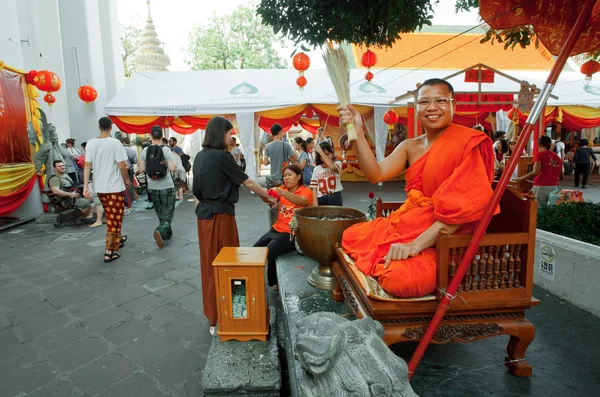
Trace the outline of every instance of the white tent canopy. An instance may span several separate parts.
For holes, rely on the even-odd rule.
[[[305,73],[308,83],[301,91],[296,84],[298,71],[288,69],[266,70],[247,70],[220,70],[173,72],[152,72],[136,73],[105,108],[106,115],[115,116],[168,116],[191,115],[236,114],[237,121],[246,159],[253,159],[249,164],[257,164],[254,151],[258,144],[256,112],[302,104],[336,104],[338,100],[326,70],[309,70]],[[412,71],[395,69],[373,70],[375,76],[370,84],[364,79],[365,69],[353,69],[350,76],[351,94],[351,103],[375,106],[375,141],[377,157],[382,160],[388,130],[380,119],[389,106],[401,106],[411,99],[390,105],[391,100],[416,88],[416,84],[431,78],[443,78],[455,72],[447,70],[422,70]],[[549,100],[550,105],[566,104],[573,105],[600,106],[600,97],[584,91],[584,75],[574,72],[563,72],[552,93],[560,98]],[[497,74],[494,83],[482,84],[482,92],[518,92],[521,85]],[[548,72],[509,72],[513,77],[541,88],[547,76]],[[465,83],[463,73],[448,80],[457,92],[477,92],[477,83]],[[255,167],[247,167],[249,177],[255,177]]]
[[[106,115],[123,116],[139,116],[152,115],[157,116],[249,113],[294,105],[308,103],[319,104],[332,104],[338,101],[326,70],[309,70],[305,73],[308,83],[302,91],[296,86],[297,71],[288,69],[271,70],[219,70],[176,72],[152,72],[136,73],[105,108]],[[365,69],[353,69],[350,76],[352,102],[372,106],[389,106],[389,102],[398,96],[415,89],[417,83],[433,77],[443,78],[454,72],[446,70],[425,70],[411,71],[394,69],[384,70],[373,70],[375,77],[370,85],[364,79]],[[552,93],[560,98],[550,100],[549,105],[561,104],[595,106],[600,106],[600,96],[584,92],[584,76],[577,72],[563,72]],[[507,92],[520,90],[518,84],[497,74],[494,83],[482,84],[482,91]],[[548,72],[507,72],[512,76],[541,88]],[[477,91],[477,83],[465,83],[463,74],[448,80],[457,91]]]

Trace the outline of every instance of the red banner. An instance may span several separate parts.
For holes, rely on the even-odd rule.
[[[470,94],[455,94],[454,98],[457,104],[457,112],[493,112],[501,110],[508,111],[513,107],[514,95],[510,94],[491,93],[481,94],[480,104],[475,104],[478,100],[478,93],[472,93]]]
[[[492,70],[487,70],[481,69],[481,83],[494,83],[495,74]],[[479,69],[473,69],[465,72],[465,82],[479,82],[478,77]]]
[[[25,93],[25,85],[21,75],[5,69],[0,69],[0,164],[21,163],[31,163],[32,159],[27,130],[27,113]]]

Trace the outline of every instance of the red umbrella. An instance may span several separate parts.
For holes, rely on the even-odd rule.
[[[537,34],[548,50],[558,57],[530,114],[513,152],[521,153],[524,147],[569,56],[600,49],[600,37],[596,34],[600,29],[600,4],[596,4],[596,0],[510,0],[480,0],[480,15],[493,29],[504,29],[525,25],[533,25]],[[413,374],[454,297],[459,286],[489,224],[495,209],[498,205],[518,161],[518,156],[511,156],[491,199],[456,272],[443,297],[430,324],[408,364],[409,379]]]

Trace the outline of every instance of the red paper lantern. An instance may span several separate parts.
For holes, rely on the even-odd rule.
[[[377,57],[375,53],[369,50],[368,50],[361,55],[361,63],[364,67],[369,68],[373,67],[376,63],[377,61]]]
[[[89,103],[95,101],[97,97],[97,92],[93,87],[86,85],[79,87],[78,91],[78,95],[80,99],[87,103]]]
[[[383,121],[391,127],[393,128],[393,125],[396,124],[399,118],[398,114],[392,109],[390,109],[384,114],[383,119]]]
[[[307,118],[313,118],[314,114],[313,110],[311,110],[313,109],[309,107],[306,109],[305,116]]]
[[[362,54],[360,60],[362,65],[368,69],[369,69],[366,75],[365,74],[365,79],[369,82],[373,79],[373,75],[370,70],[371,67],[375,65],[377,61],[377,57],[375,53],[369,50],[368,50]]]
[[[293,67],[300,72],[301,77],[302,76],[304,71],[306,71],[310,66],[310,60],[309,56],[302,52],[297,54],[293,57]]]
[[[58,91],[61,87],[61,81],[57,74],[53,72],[46,70],[41,71],[37,72],[38,79],[37,88],[47,93],[54,92]]]
[[[56,98],[51,94],[53,93],[47,93],[43,98],[46,103],[51,107],[54,102],[55,104]]]
[[[597,73],[600,69],[600,63],[597,63],[599,62],[592,60],[590,60],[581,65],[580,69],[581,73],[585,74],[587,80],[591,80],[593,74]]]
[[[297,78],[296,82],[299,87],[303,88],[307,83],[307,79],[303,76],[301,76]]]

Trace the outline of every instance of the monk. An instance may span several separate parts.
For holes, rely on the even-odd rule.
[[[372,221],[355,225],[344,232],[342,242],[343,249],[355,260],[356,267],[365,274],[376,278],[383,289],[392,295],[406,298],[423,296],[434,292],[436,284],[436,254],[435,245],[439,229],[444,228],[451,234],[455,233],[464,234],[472,233],[476,223],[481,217],[492,195],[491,183],[494,175],[492,142],[483,132],[454,124],[452,120],[456,107],[453,87],[445,80],[431,79],[426,81],[418,88],[416,113],[425,133],[417,138],[405,140],[386,158],[377,162],[364,136],[362,116],[350,105],[338,108],[341,126],[353,121],[359,139],[354,145],[360,167],[371,183],[387,181],[401,173],[405,172],[407,198],[404,204],[387,218],[378,218]]]

